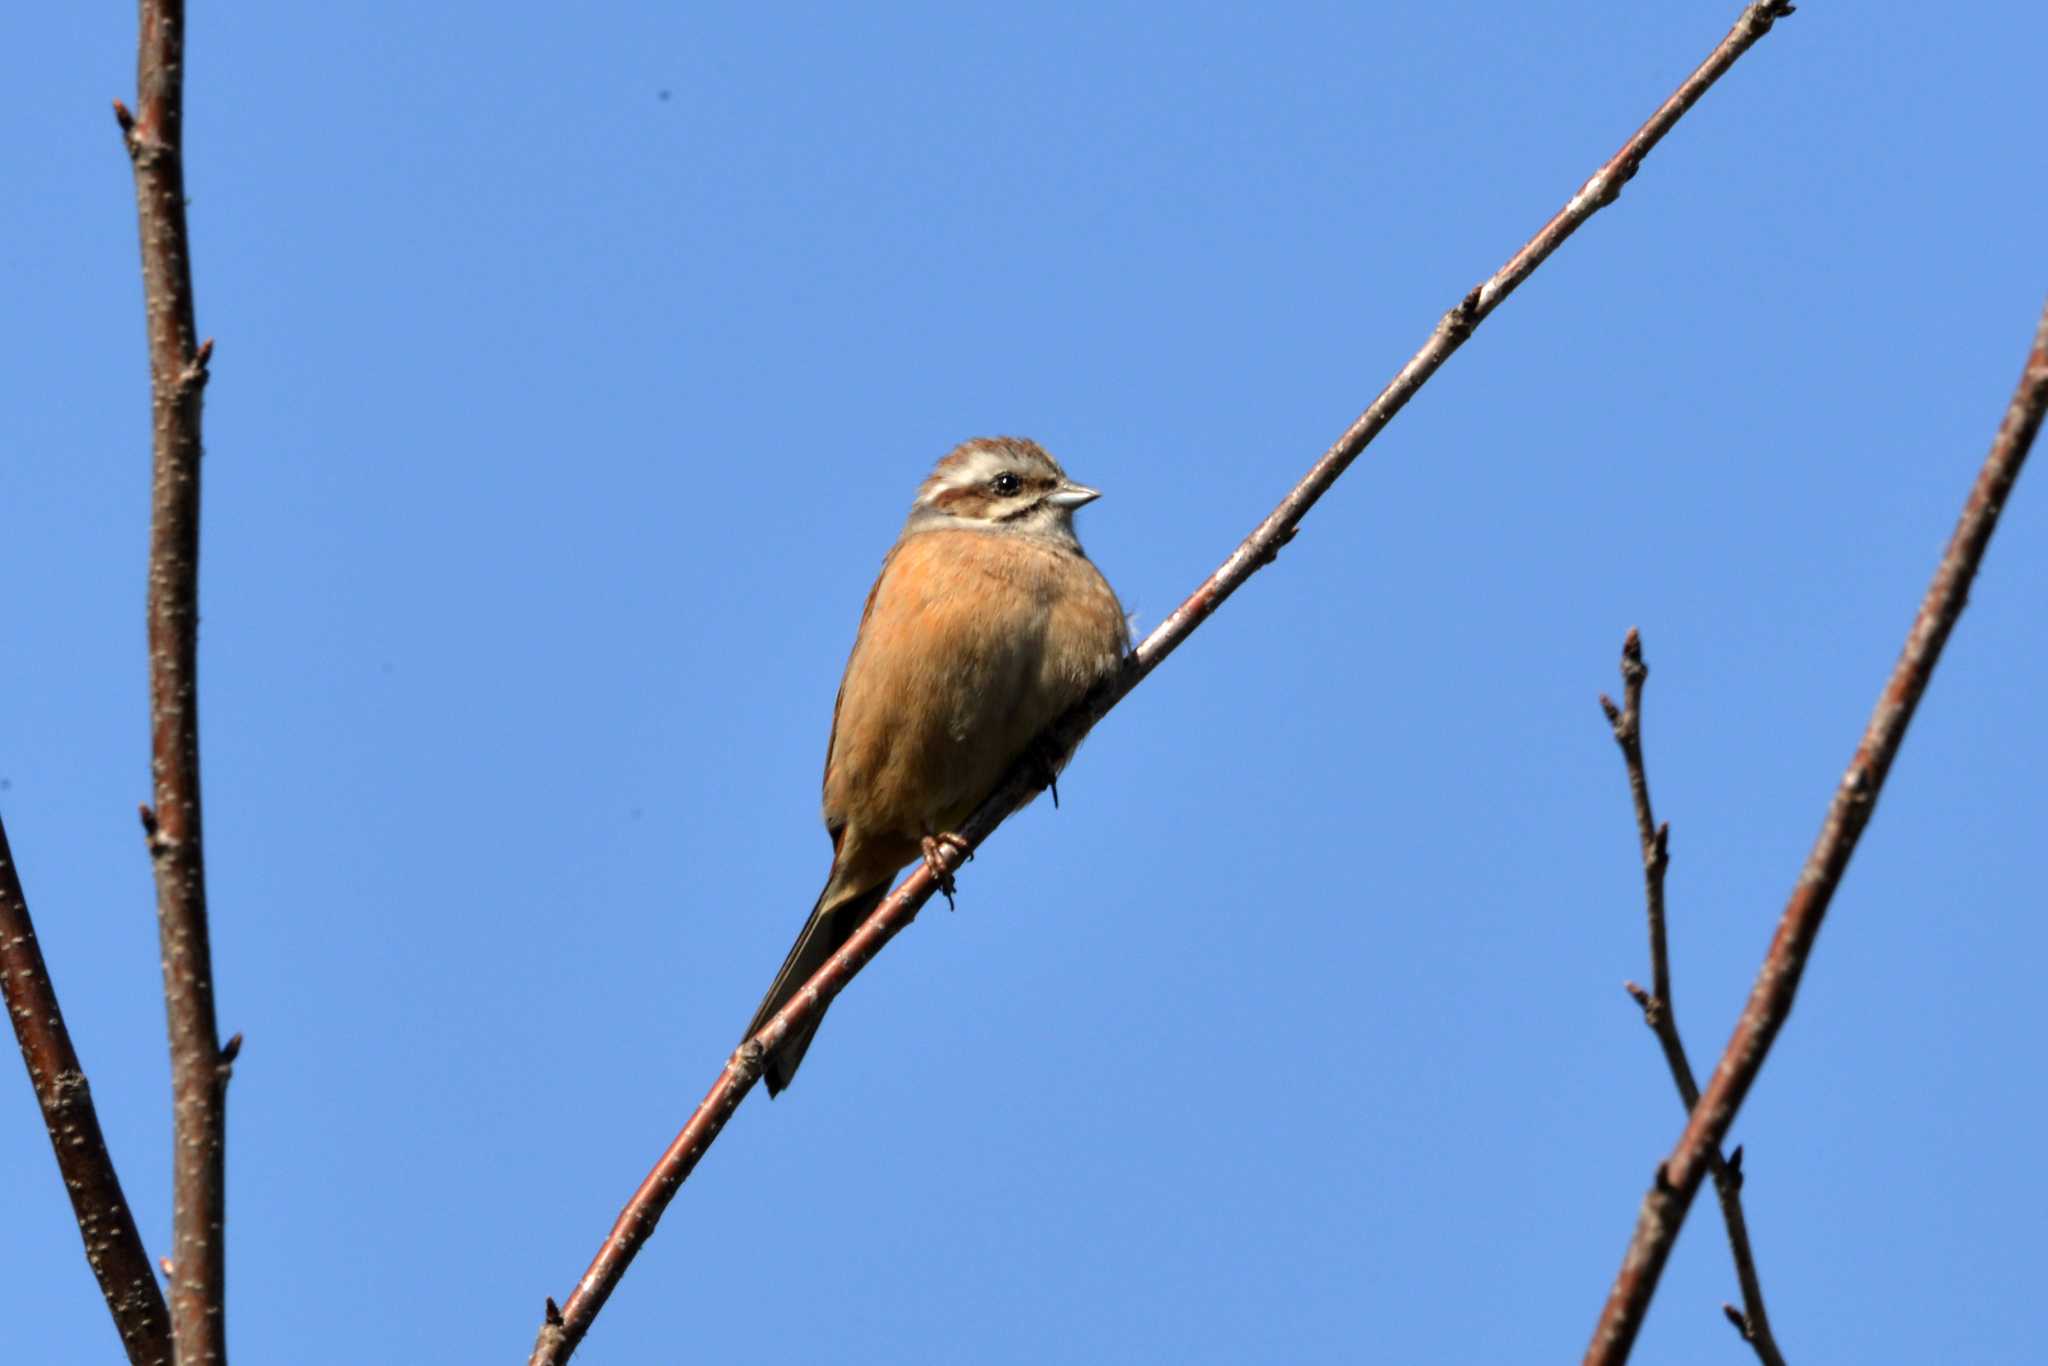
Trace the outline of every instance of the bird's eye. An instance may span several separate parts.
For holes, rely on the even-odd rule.
[[[1021,481],[1015,473],[1006,471],[996,475],[991,481],[990,488],[996,495],[1004,497],[1013,496],[1020,491]]]

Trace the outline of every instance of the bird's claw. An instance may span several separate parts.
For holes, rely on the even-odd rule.
[[[924,864],[948,902],[949,910],[955,909],[955,881],[940,855],[942,848],[950,846],[964,856],[963,861],[971,861],[974,856],[972,846],[962,837],[950,831],[934,836],[925,836],[922,841],[922,851]]]

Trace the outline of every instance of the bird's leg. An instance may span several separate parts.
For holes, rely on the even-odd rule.
[[[1043,790],[1049,791],[1055,808],[1060,807],[1057,785],[1057,778],[1060,766],[1058,750],[1041,738],[1033,744],[1027,755],[1033,767],[1034,777]]]
[[[954,909],[955,881],[941,858],[941,847],[950,846],[964,856],[963,861],[971,861],[974,856],[972,846],[960,835],[950,832],[943,832],[935,836],[927,835],[921,840],[923,860],[925,866],[937,883],[941,892],[947,899],[949,910]]]

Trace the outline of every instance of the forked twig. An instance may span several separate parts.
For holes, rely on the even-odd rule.
[[[1682,1101],[1688,1112],[1698,1099],[1698,1087],[1677,1027],[1670,976],[1666,919],[1665,884],[1669,863],[1669,825],[1656,823],[1650,798],[1641,735],[1641,701],[1648,673],[1638,632],[1632,628],[1624,640],[1621,668],[1624,682],[1624,704],[1619,707],[1605,694],[1599,700],[1624,757],[1643,861],[1653,987],[1649,993],[1632,981],[1625,985],[1660,1045]],[[1744,1301],[1742,1310],[1724,1303],[1723,1313],[1766,1366],[1786,1366],[1768,1321],[1741,1200],[1742,1150],[1739,1146],[1725,1162],[1717,1147],[1708,1156]]]
[[[1269,516],[1136,650],[1119,676],[1051,729],[1050,744],[1084,734],[1292,538],[1303,516],[1484,319],[1595,212],[1613,202],[1647,155],[1712,85],[1792,7],[1783,0],[1754,0],[1711,54],[1523,247],[1440,318],[1427,341]],[[829,1002],[882,946],[912,920],[936,887],[931,872],[920,865],[888,896],[854,935],[789,1004],[729,1058],[717,1081],[628,1202],[570,1297],[559,1307],[551,1299],[530,1362],[536,1366],[568,1360],[672,1198],[760,1074],[762,1056]],[[976,847],[1036,785],[1037,765],[1026,758],[959,832]],[[963,856],[949,846],[939,852],[948,870],[958,869]]]
[[[1827,811],[1819,836],[1799,876],[1732,1038],[1670,1155],[1660,1164],[1584,1360],[1590,1364],[1625,1361],[1710,1156],[1725,1137],[1791,1006],[1821,923],[1870,816],[1910,721],[1960,613],[2002,510],[2048,409],[2048,308],[2043,311],[2023,373],[1878,703]]]

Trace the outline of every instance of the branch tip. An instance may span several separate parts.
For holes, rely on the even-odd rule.
[[[121,100],[117,98],[112,101],[113,114],[124,138],[132,136],[135,122],[134,117]]]
[[[1731,1304],[1723,1302],[1722,1312],[1730,1324],[1747,1340],[1751,1337],[1751,1330],[1747,1316]]]
[[[1610,725],[1618,729],[1623,719],[1621,710],[1606,693],[1601,693],[1598,699],[1601,708]]]
[[[545,1299],[544,1315],[546,1324],[551,1327],[560,1327],[563,1322],[562,1313],[556,1301],[550,1296]]]
[[[220,1051],[219,1060],[223,1067],[229,1066],[236,1060],[243,1045],[244,1037],[242,1033],[237,1032],[228,1039]]]

